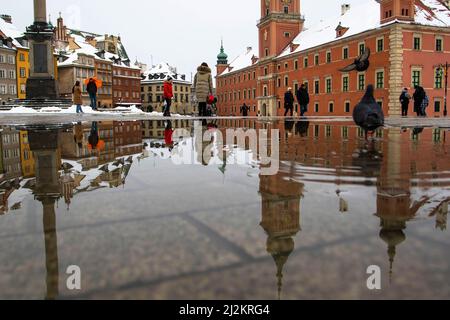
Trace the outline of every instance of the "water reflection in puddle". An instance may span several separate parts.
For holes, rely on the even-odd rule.
[[[364,141],[362,132],[349,123],[293,122],[261,122],[240,119],[211,121],[197,124],[187,120],[80,123],[70,125],[1,127],[0,198],[0,298],[49,298],[217,299],[392,298],[446,298],[450,297],[447,216],[450,197],[450,144],[445,129],[413,129],[391,128],[378,131],[369,142]],[[382,271],[382,290],[374,292],[366,289],[367,269],[371,265],[379,265]],[[79,266],[82,272],[81,291],[70,291],[66,285],[66,269],[73,264]],[[250,129],[255,129],[256,141],[227,139],[227,129],[246,128],[243,132],[252,137]],[[276,174],[263,174],[264,170],[278,161]]]

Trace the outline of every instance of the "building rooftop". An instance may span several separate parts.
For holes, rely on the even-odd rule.
[[[380,5],[374,0],[368,0],[352,6],[342,15],[328,18],[311,27],[304,30],[293,40],[293,44],[299,45],[292,53],[289,46],[279,56],[284,56],[313,48],[336,40],[336,27],[340,24],[349,30],[338,39],[343,39],[371,30],[379,28],[383,26],[380,22]],[[412,24],[412,23],[429,26],[446,27],[450,27],[450,10],[439,0],[416,0],[416,7],[415,22],[395,21],[389,23],[397,22],[405,24]]]
[[[174,82],[180,82],[190,84],[190,81],[185,80],[187,75],[178,73],[177,68],[170,66],[168,63],[164,62],[151,67],[143,74],[144,78],[143,83],[161,82],[166,80],[170,76]]]
[[[310,27],[306,27],[292,42],[297,47],[292,52],[289,44],[278,57],[283,57],[323,45],[337,40],[336,33],[336,28],[340,25],[345,28],[348,28],[344,34],[338,39],[341,40],[371,30],[379,28],[383,26],[380,21],[380,4],[375,0],[366,0],[354,5],[351,5],[344,14],[340,14],[334,17],[329,17]],[[393,21],[389,23],[415,24],[428,26],[445,27],[450,27],[450,11],[444,0],[416,0],[415,22],[397,21]],[[251,66],[253,64],[252,57],[257,54],[254,50],[247,50],[234,59],[230,64],[230,68],[226,69],[220,76],[241,70]],[[340,0],[328,0],[331,1],[342,3]]]
[[[12,38],[13,40],[13,45],[18,48],[21,48],[28,49],[28,47],[21,45],[23,44],[18,41],[18,39],[24,38],[24,33],[20,31],[19,30],[15,25],[11,23],[7,23],[4,19],[0,18],[0,31],[8,37]]]

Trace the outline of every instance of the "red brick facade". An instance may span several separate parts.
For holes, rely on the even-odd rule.
[[[141,79],[140,74],[140,69],[126,66],[122,65],[113,64],[113,84],[112,88],[113,92],[113,106],[128,106],[133,104],[137,105],[141,104],[140,90],[141,86],[140,83]]]
[[[265,1],[261,0],[262,18],[259,23],[259,59],[254,57],[253,64],[241,69],[230,69],[222,62],[218,64],[217,89],[219,116],[240,115],[240,107],[245,102],[250,108],[250,115],[279,116],[284,114],[283,99],[288,87],[296,88],[303,83],[307,84],[311,100],[307,116],[350,116],[354,106],[359,102],[368,84],[372,84],[376,87],[375,95],[387,115],[401,115],[399,99],[403,87],[412,88],[415,83],[424,87],[430,99],[430,106],[427,111],[430,116],[442,116],[444,109],[444,78],[436,79],[436,66],[450,60],[450,28],[420,25],[404,22],[414,19],[414,0],[380,0],[381,23],[380,27],[340,39],[341,35],[347,31],[346,27],[336,29],[336,37],[333,41],[301,51],[296,51],[297,45],[291,41],[303,27],[304,18],[300,13],[300,1],[271,1],[268,8]],[[354,62],[364,48],[370,48],[372,53],[370,60],[371,65],[367,71],[343,73],[338,70]],[[280,55],[284,50],[289,48],[291,53]],[[295,109],[298,113],[299,106],[295,103]],[[410,116],[413,107],[411,103]]]

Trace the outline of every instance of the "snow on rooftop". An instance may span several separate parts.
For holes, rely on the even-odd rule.
[[[22,46],[20,42],[16,39],[20,38],[24,37],[24,36],[23,32],[20,32],[14,24],[10,23],[8,23],[1,18],[0,19],[0,31],[4,33],[7,37],[9,37],[13,39],[13,45],[18,48],[28,48],[23,46]]]
[[[313,26],[302,31],[293,41],[294,44],[299,45],[292,53],[294,53],[310,49],[336,40],[336,27],[340,24],[344,27],[349,28],[347,32],[338,39],[344,39],[360,33],[378,28],[382,26],[380,22],[380,5],[374,0],[368,0],[358,4],[352,5],[345,14],[332,18],[328,18]],[[439,0],[417,0],[416,7],[415,23],[423,25],[445,27],[450,27],[450,10]],[[285,56],[291,54],[290,46],[282,52],[280,56]]]
[[[179,73],[175,67],[170,66],[167,62],[163,62],[148,68],[144,73],[147,83],[148,82],[165,80],[170,76],[174,81],[181,82],[188,82],[186,79],[186,75],[184,74]],[[160,75],[164,75],[161,79]],[[184,79],[182,78],[184,75]]]
[[[336,29],[340,23],[344,28],[349,28],[347,32],[338,39],[343,39],[371,30],[381,27],[380,18],[380,4],[375,0],[364,0],[357,4],[352,4],[345,14],[334,17],[329,17],[310,27],[306,28],[293,40],[293,44],[299,45],[292,53],[289,45],[280,55],[280,57],[310,49],[336,40]],[[416,0],[416,6],[415,23],[422,25],[442,27],[450,27],[450,9],[444,4],[445,0]],[[246,50],[243,54],[240,55],[230,63],[230,68],[226,69],[221,75],[225,75],[251,66],[254,52]],[[341,3],[341,0],[327,0],[332,1]]]
[[[221,75],[225,75],[238,70],[244,69],[251,66],[253,64],[252,59],[255,55],[256,57],[258,55],[252,47],[248,47],[245,52],[244,52],[233,60],[229,65],[229,69],[228,67]]]

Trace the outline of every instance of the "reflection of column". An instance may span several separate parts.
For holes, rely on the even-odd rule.
[[[28,131],[30,147],[34,154],[36,161],[36,184],[34,190],[35,199],[41,202],[43,206],[43,224],[44,234],[47,277],[46,278],[47,290],[46,299],[56,299],[59,292],[59,277],[56,224],[55,203],[61,196],[58,172],[61,166],[61,161],[58,148],[59,146],[60,132],[57,130],[45,131]]]
[[[388,245],[388,253],[390,268],[390,277],[392,277],[394,260],[396,255],[396,248],[407,239],[404,231],[406,228],[406,221],[410,220],[415,214],[410,208],[411,201],[410,194],[410,182],[409,171],[402,172],[402,152],[401,129],[391,129],[387,132],[388,138],[387,151],[385,152],[384,165],[382,169],[378,183],[377,204],[377,215],[380,219],[380,227],[381,225],[380,238]]]
[[[49,197],[36,198],[37,200],[42,202],[43,208],[43,220],[45,240],[45,248],[46,262],[47,278],[46,276],[47,292],[46,299],[50,299],[52,300],[57,298],[59,291],[59,273],[58,262],[57,237],[56,226],[55,203],[56,199]]]
[[[260,176],[260,192],[262,200],[262,218],[261,225],[268,235],[267,244],[267,251],[273,258],[277,266],[278,294],[279,298],[281,297],[283,269],[295,247],[294,238],[301,229],[300,224],[300,201],[303,191],[303,185],[299,183],[285,180],[285,176],[281,174],[273,176]]]

